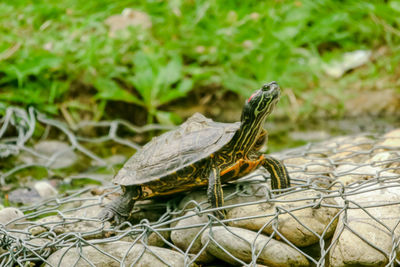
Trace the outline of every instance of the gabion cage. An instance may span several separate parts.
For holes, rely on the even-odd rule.
[[[339,137],[273,154],[286,164],[292,180],[292,187],[279,192],[270,189],[268,173],[262,169],[237,181],[224,185],[226,220],[215,218],[207,201],[205,189],[158,199],[139,201],[132,212],[133,220],[114,227],[95,218],[101,208],[120,193],[119,187],[111,184],[111,178],[129,155],[141,147],[133,136],[171,128],[157,125],[137,127],[123,121],[82,122],[75,125],[68,125],[58,120],[50,119],[33,109],[8,108],[0,123],[0,180],[2,201],[16,207],[18,203],[24,203],[19,209],[7,208],[0,209],[0,266],[208,266],[224,266],[231,265],[254,266],[258,264],[270,266],[397,266],[400,261],[399,247],[400,221],[400,129],[383,134],[363,134]],[[53,189],[44,193],[12,188],[13,182],[20,180],[29,185],[40,183],[36,178],[38,172],[42,178],[58,183],[57,188],[68,188],[59,194]]]

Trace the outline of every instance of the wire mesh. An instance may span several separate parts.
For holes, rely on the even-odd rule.
[[[50,119],[31,108],[27,110],[12,107],[7,109],[0,123],[0,181],[2,202],[12,202],[23,198],[35,200],[20,207],[23,213],[9,219],[0,217],[0,266],[112,266],[166,266],[223,265],[230,264],[252,266],[259,264],[275,266],[332,266],[361,265],[394,266],[399,264],[400,182],[400,130],[394,130],[384,135],[368,134],[340,137],[280,152],[273,155],[284,161],[292,179],[292,187],[279,192],[270,189],[268,182],[269,174],[262,170],[224,186],[226,219],[220,220],[213,215],[203,189],[166,198],[138,201],[132,213],[132,220],[116,227],[94,218],[100,210],[120,193],[119,187],[111,184],[111,178],[126,159],[139,148],[136,137],[172,128],[155,125],[136,127],[124,121],[81,122],[71,127],[58,120]],[[26,184],[37,182],[38,177],[58,182],[58,188],[68,188],[53,196],[18,192],[13,195],[13,182],[22,181]],[[50,147],[49,140],[63,142],[49,152],[40,148],[39,143]]]

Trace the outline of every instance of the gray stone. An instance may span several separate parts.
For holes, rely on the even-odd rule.
[[[10,207],[8,207],[1,210],[0,211],[0,224],[4,224],[7,229],[21,229],[25,227],[17,224],[18,223],[24,221],[24,219],[17,220],[18,218],[22,218],[24,216],[23,212],[16,208]],[[16,220],[13,224],[9,222],[13,221]]]
[[[332,267],[347,266],[384,266],[388,264],[388,256],[392,253],[393,249],[397,250],[397,255],[399,255],[399,249],[395,249],[396,243],[400,235],[400,228],[398,227],[400,208],[400,204],[392,204],[400,202],[400,189],[397,182],[385,183],[386,188],[380,189],[380,185],[373,185],[363,188],[364,193],[353,195],[348,195],[346,199],[352,201],[348,204],[352,207],[340,215],[338,226],[332,239],[333,244],[329,256],[329,260]],[[387,254],[386,255],[371,246],[363,240],[367,241]],[[357,208],[359,206],[367,208],[361,209]],[[366,207],[377,205],[379,206],[368,208]],[[354,206],[353,202],[358,204]],[[388,229],[382,225],[386,225]]]
[[[163,240],[169,240],[171,232],[169,231],[159,231],[158,234],[154,232],[151,233],[148,238],[148,244],[152,246],[154,246],[161,247],[165,245],[165,241]]]
[[[398,128],[387,133],[382,137],[382,141],[380,141],[377,145],[384,147],[385,150],[398,149],[400,148],[400,128]]]
[[[110,222],[102,222],[96,219],[98,215],[104,207],[99,205],[99,200],[89,194],[84,195],[87,199],[69,203],[69,205],[64,205],[60,211],[61,215],[53,215],[42,218],[36,221],[32,221],[29,230],[31,234],[38,235],[45,232],[52,231],[57,235],[69,232],[81,233],[83,238],[88,239],[100,238],[115,234],[113,231],[104,231],[104,229],[110,228]],[[138,201],[136,207],[140,208],[144,208],[139,212],[134,213],[132,221],[136,223],[143,219],[147,219],[150,221],[154,221],[158,219],[165,210],[165,207],[153,208],[152,210],[148,205],[154,203],[150,200],[145,200],[143,201]],[[110,198],[104,198],[102,203],[106,204],[112,201]],[[155,244],[160,244],[161,240],[153,240]],[[151,238],[157,239],[157,237],[150,235]],[[67,210],[68,207],[71,210]]]
[[[224,197],[224,206],[234,205],[234,204],[250,202],[264,199],[267,193],[268,183],[258,182],[256,183],[243,184],[243,192],[237,194],[236,186],[227,186],[223,187]],[[182,209],[189,210],[196,207],[195,201],[202,209],[211,208],[211,206],[208,202],[207,194],[206,193],[206,189],[201,190],[192,192],[183,198],[179,204],[177,209],[184,210]],[[230,211],[230,208],[225,209]]]
[[[308,183],[313,183],[321,187],[327,188],[331,184],[334,179],[331,178],[331,174],[334,170],[333,166],[330,161],[326,158],[315,158],[297,157],[295,158],[290,158],[283,161],[291,177],[297,179],[306,181]]]
[[[374,166],[378,166],[384,168],[386,168],[390,166],[390,164],[398,160],[396,159],[399,157],[398,152],[392,151],[384,151],[386,152],[381,152],[376,154],[370,159],[366,162]]]
[[[121,266],[119,261],[124,260],[124,266],[146,267],[159,266],[173,266],[175,267],[184,266],[184,255],[169,249],[150,246],[149,245],[147,250],[143,245],[136,244],[134,245],[130,242],[117,241],[112,243],[99,244],[94,247],[90,246],[83,247],[82,249],[74,247],[68,250],[68,248],[64,248],[53,253],[47,260],[48,262],[47,267],[54,266],[69,266],[84,267],[89,266],[88,260],[93,266],[100,267],[117,267]],[[101,252],[106,252],[119,260],[117,261],[103,253]],[[81,254],[86,258],[80,257]]]
[[[26,205],[34,203],[40,201],[41,198],[37,190],[27,187],[21,187],[14,190],[12,190],[8,195],[8,199],[10,203],[18,205],[21,204]]]
[[[388,151],[382,152],[375,154],[370,160],[366,161],[373,166],[378,166],[387,169],[384,171],[400,174],[400,159],[399,161],[400,154],[398,150],[393,150],[395,151]]]
[[[58,193],[57,191],[52,185],[45,181],[40,181],[36,183],[35,182],[34,187],[40,196],[40,197],[45,199],[46,198],[52,197],[57,195]]]
[[[166,207],[165,202],[161,203],[158,201],[150,199],[151,200],[144,200],[135,202],[135,206],[134,207],[135,209],[139,209],[138,211],[133,213],[131,220],[133,224],[141,223],[139,222],[144,219],[145,219],[151,222],[154,222],[158,220],[165,213],[166,209]]]
[[[95,218],[103,208],[98,205],[97,206],[98,200],[88,200],[82,201],[82,205],[79,209],[70,211],[65,211],[60,215],[54,215],[42,218],[36,221],[32,222],[32,226],[28,229],[32,235],[37,235],[51,230],[52,231],[57,234],[62,234],[68,232],[74,232],[81,233],[83,238],[87,239],[100,238],[105,235],[103,228],[109,228],[110,223],[108,222],[103,223],[97,220],[87,220],[90,218]]]
[[[374,140],[363,136],[357,137],[346,137],[342,139],[347,141],[344,143],[340,143],[335,149],[336,153],[329,157],[329,159],[336,163],[344,162],[345,163],[362,163],[368,160],[370,156],[369,150],[373,147]]]
[[[45,165],[53,169],[65,168],[69,167],[74,164],[77,160],[77,156],[72,147],[67,143],[55,140],[47,140],[37,143],[33,148],[35,152],[43,156],[44,157],[39,157],[30,153],[26,152],[21,154],[20,158],[24,163],[31,164],[38,164]]]
[[[179,229],[171,231],[171,239],[174,244],[181,249],[185,251],[188,249],[194,239],[196,239],[193,243],[189,252],[193,254],[198,254],[202,248],[201,239],[201,234],[196,238],[196,236],[202,228],[201,226],[197,227],[185,229]],[[185,219],[180,220],[175,226],[177,228],[194,225],[200,225],[198,224],[204,225],[208,222],[208,218],[205,214],[201,216],[195,215],[195,212],[189,211],[185,215],[193,216]],[[215,258],[205,250],[197,257],[196,262],[202,262],[206,263],[210,262]]]
[[[307,158],[301,157],[299,158],[292,158],[286,159],[283,161],[286,166],[287,164],[287,168],[299,169],[307,173],[324,174],[329,174],[333,169],[332,165],[329,160],[330,159],[324,158]]]
[[[0,209],[0,224],[5,226],[5,229],[9,230],[14,229],[22,229],[26,226],[22,225],[19,225],[16,223],[24,221],[26,220],[22,219],[18,220],[18,218],[21,218],[25,215],[19,209],[11,207],[6,207],[8,208],[4,208]],[[0,255],[6,252],[7,252],[7,250],[0,247]],[[11,235],[15,234],[13,232],[9,232],[10,236]],[[0,234],[0,241],[3,237],[4,236]],[[14,223],[9,223],[13,221],[16,220]],[[0,229],[2,229],[2,226],[0,226]]]
[[[52,248],[45,246],[52,242],[48,239],[44,238],[34,238],[27,232],[17,231],[19,232],[13,231],[8,232],[7,242],[2,244],[8,244],[4,248],[0,247],[0,255],[7,252],[11,247],[15,248],[21,246],[23,243],[23,247],[28,249],[25,252],[27,257],[30,256],[37,256],[32,252],[36,250],[36,253],[40,249],[43,251],[41,252],[49,254]],[[0,241],[3,237],[0,233]]]
[[[343,76],[347,71],[357,68],[369,62],[372,54],[372,50],[354,50],[356,51],[347,52],[333,59],[327,63],[322,63],[322,68],[326,74],[334,78],[339,78]]]
[[[209,208],[210,206],[207,199],[206,188],[202,189],[200,189],[196,191],[194,191],[184,197],[180,202],[178,206],[179,211],[180,210],[189,210],[194,208],[198,205],[203,209]],[[229,188],[224,187],[223,189],[224,193],[224,198],[225,198],[227,194],[234,192],[234,188]],[[179,215],[180,216],[184,214]]]
[[[309,266],[309,262],[300,252],[284,243],[270,238],[261,234],[249,230],[233,227],[228,227],[218,226],[211,229],[212,233],[211,233],[209,229],[202,234],[201,240],[203,245],[207,245],[207,251],[216,257],[231,264],[246,263],[257,263],[269,266]],[[242,262],[237,261],[221,249],[222,246],[223,248],[235,257],[242,261]],[[254,255],[258,255],[260,253],[256,260]],[[255,254],[251,254],[253,250]],[[210,237],[212,235],[212,240]]]
[[[342,164],[337,167],[335,171],[335,177],[338,177],[336,181],[339,181],[345,185],[348,185],[357,182],[368,180],[373,178],[382,177],[396,177],[397,175],[391,172],[386,171],[379,167],[374,167],[369,165],[351,164]]]
[[[313,233],[320,235],[326,230],[324,237],[329,239],[335,229],[337,221],[333,219],[338,211],[337,209],[320,206],[312,207],[319,202],[321,193],[310,189],[306,191],[300,191],[279,197],[279,203],[264,203],[234,208],[228,212],[227,217],[230,219],[237,219],[230,222],[229,225],[257,231],[261,229],[263,233],[270,235],[274,232],[273,226],[276,213],[276,208],[281,208],[288,211],[293,210],[291,214],[285,213],[279,214],[276,219],[277,229],[281,234],[296,246],[303,247],[311,245],[319,241],[319,237]],[[326,204],[335,205],[337,204],[335,200],[331,198],[324,198],[321,202],[322,205]],[[238,219],[250,216],[261,216],[258,218],[242,220]],[[312,232],[303,226],[306,226],[314,232]],[[306,207],[300,209],[294,210],[300,207]]]
[[[162,247],[165,245],[165,241],[163,240],[169,240],[170,238],[170,231],[159,231],[158,234],[154,232],[150,233],[147,238],[146,244],[152,246]],[[137,239],[138,235],[126,235],[122,238],[118,240],[120,241],[133,242]]]

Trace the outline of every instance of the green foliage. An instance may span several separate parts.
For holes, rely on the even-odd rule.
[[[184,0],[162,1],[117,1],[103,0],[82,2],[74,0],[52,1],[48,0],[28,1],[19,0],[0,2],[0,103],[33,105],[44,111],[56,114],[60,104],[77,95],[94,96],[93,101],[99,102],[96,118],[100,117],[105,104],[110,101],[121,101],[142,106],[148,113],[149,123],[155,118],[162,123],[177,123],[179,118],[165,110],[166,105],[177,99],[186,97],[189,91],[209,86],[232,91],[245,97],[264,82],[276,80],[285,88],[289,88],[302,103],[301,107],[294,111],[292,102],[286,100],[282,101],[286,113],[290,116],[308,116],[318,108],[311,98],[320,95],[332,95],[329,88],[323,85],[326,76],[321,69],[322,64],[345,52],[360,49],[389,48],[388,56],[368,65],[368,74],[362,79],[374,81],[382,72],[382,67],[394,73],[399,61],[399,56],[389,56],[399,50],[400,6],[397,1],[339,1],[328,0],[278,1],[198,1]],[[152,28],[130,27],[111,35],[105,21],[112,15],[119,14],[127,7],[143,12],[151,18]],[[346,96],[344,90],[354,79],[350,78],[339,84],[337,99],[337,105],[325,107],[331,109],[342,109],[342,103]]]

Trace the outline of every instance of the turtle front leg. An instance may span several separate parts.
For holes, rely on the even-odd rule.
[[[113,225],[118,225],[129,219],[130,213],[132,211],[135,201],[140,198],[141,194],[140,186],[131,186],[123,188],[123,194],[113,201],[105,206],[105,207],[97,216],[100,220],[105,221],[110,221]]]
[[[273,157],[264,155],[263,159],[262,160],[262,166],[270,173],[271,179],[271,183],[272,189],[282,189],[287,188],[291,186],[290,179],[290,177],[286,168],[283,163],[279,160],[274,158]]]
[[[223,192],[221,184],[220,175],[220,171],[219,167],[212,167],[210,171],[208,181],[208,187],[207,194],[209,203],[211,203],[212,208],[217,208],[223,206]],[[219,210],[214,212],[215,216],[220,219],[224,219],[225,215],[223,210]]]

